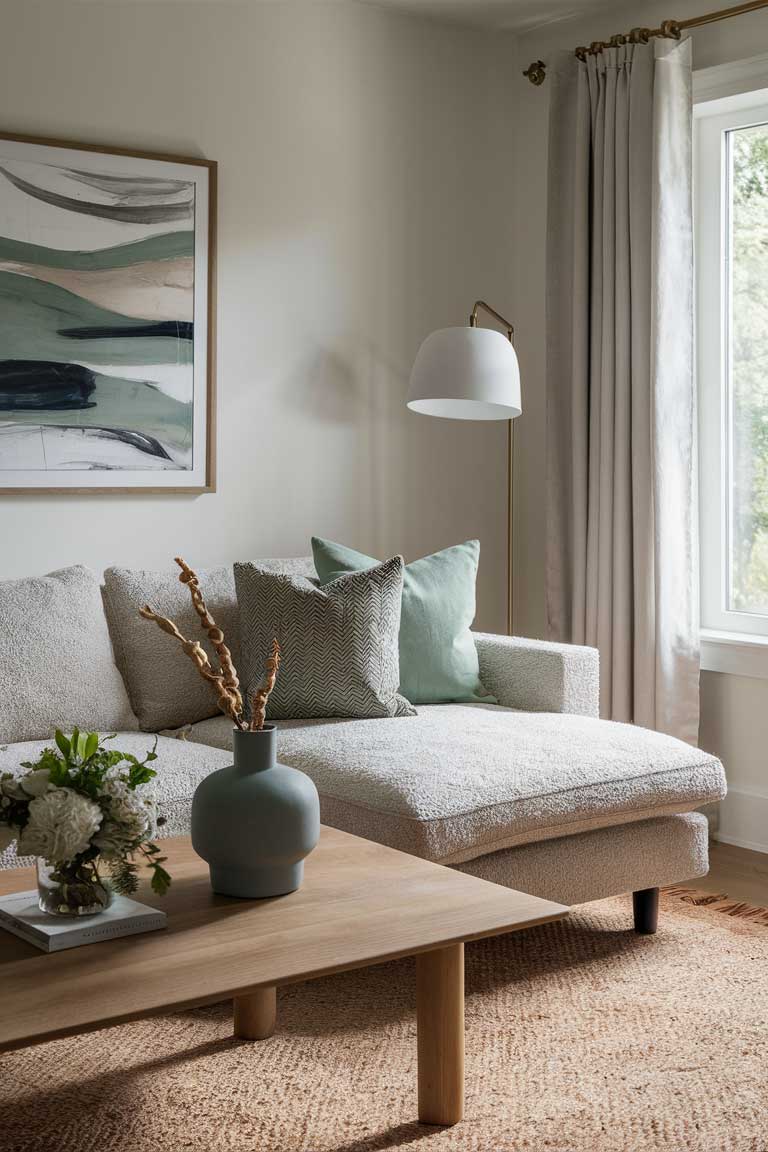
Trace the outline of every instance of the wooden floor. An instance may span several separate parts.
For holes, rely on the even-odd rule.
[[[710,871],[707,876],[692,882],[698,888],[709,891],[726,893],[730,897],[760,906],[768,907],[768,853],[757,852],[717,842],[710,842]]]

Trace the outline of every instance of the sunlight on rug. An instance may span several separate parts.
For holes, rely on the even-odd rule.
[[[659,935],[639,938],[631,930],[630,900],[612,899],[575,909],[569,920],[467,946],[467,1119],[451,1130],[417,1125],[413,962],[406,960],[281,990],[278,1035],[257,1044],[232,1039],[230,1007],[223,1005],[157,1018],[0,1057],[0,1146],[4,1152],[271,1152],[369,1152],[415,1146],[422,1152],[726,1152],[767,1152],[768,1142],[768,909],[745,915],[728,897],[679,887],[663,892]]]

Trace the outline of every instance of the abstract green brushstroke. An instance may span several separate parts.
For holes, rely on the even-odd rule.
[[[94,251],[67,251],[0,237],[0,261],[10,261],[83,271],[110,269],[129,266],[141,262],[194,256],[194,233],[190,231],[180,231],[155,236]]]
[[[90,398],[97,403],[91,408],[64,411],[35,409],[4,414],[13,424],[46,425],[65,425],[69,427],[108,427],[139,430],[180,451],[192,450],[193,404],[178,401],[145,383],[96,374],[96,387]]]
[[[68,362],[75,360],[96,364],[114,364],[128,366],[159,364],[193,364],[193,342],[167,337],[117,337],[107,340],[78,340],[74,349],[72,340],[59,334],[59,329],[70,327],[103,326],[129,328],[141,322],[102,308],[58,286],[9,272],[0,272],[0,359],[35,359]]]

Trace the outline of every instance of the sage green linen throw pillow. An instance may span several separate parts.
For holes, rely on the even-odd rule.
[[[476,610],[475,590],[480,548],[479,540],[472,540],[415,561],[405,566],[399,639],[400,693],[414,704],[457,702],[496,703],[496,699],[485,690],[480,680],[478,656],[470,629]],[[379,564],[379,560],[332,541],[313,537],[312,546],[315,565],[321,587],[345,573],[370,569]]]

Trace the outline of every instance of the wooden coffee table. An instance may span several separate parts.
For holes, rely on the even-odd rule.
[[[235,1035],[252,1041],[266,1038],[275,1030],[276,987],[415,954],[418,982],[416,992],[419,1120],[431,1124],[451,1125],[462,1119],[464,1086],[464,1022],[463,943],[554,920],[568,912],[562,906],[478,879],[331,828],[323,828],[319,846],[306,862],[304,886],[297,892],[283,897],[250,901],[215,896],[210,890],[206,865],[195,855],[187,837],[163,841],[174,883],[168,897],[159,898],[143,887],[137,898],[168,911],[168,929],[46,955],[0,929],[0,1051],[18,1048],[135,1019],[233,998]],[[32,869],[0,872],[0,896],[35,887]]]

